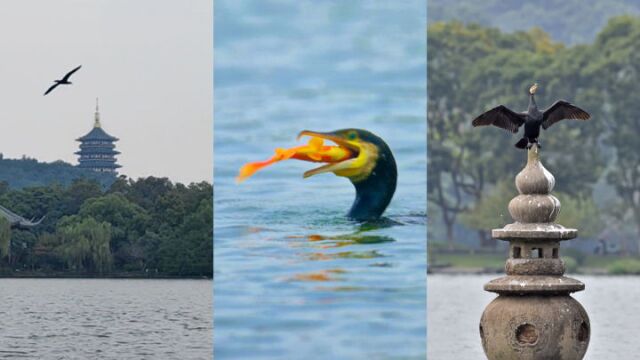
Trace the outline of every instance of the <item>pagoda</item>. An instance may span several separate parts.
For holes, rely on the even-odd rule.
[[[80,156],[78,167],[93,170],[97,172],[117,173],[116,169],[122,167],[117,164],[115,156],[121,153],[115,150],[115,142],[119,139],[106,133],[102,127],[100,121],[98,102],[96,98],[96,106],[94,126],[90,132],[75,140],[80,142],[80,150],[74,153]]]

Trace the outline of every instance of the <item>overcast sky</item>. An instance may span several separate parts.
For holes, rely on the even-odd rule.
[[[121,139],[116,145],[121,154],[117,161],[123,166],[119,172],[135,178],[143,176],[165,176],[174,181],[186,182],[212,180],[212,97],[213,29],[212,0],[56,0],[3,0],[0,5],[0,151],[7,157],[13,158],[25,155],[47,162],[61,160],[77,164],[78,143],[74,140],[91,130],[93,125],[95,98],[99,96],[102,127],[110,134]],[[71,77],[72,86],[60,86],[47,96],[42,94],[54,81],[81,63],[82,68]]]

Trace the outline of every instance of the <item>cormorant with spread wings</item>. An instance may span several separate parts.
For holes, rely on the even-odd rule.
[[[538,85],[534,83],[529,90],[530,101],[529,102],[528,111],[519,113],[513,111],[503,105],[500,105],[486,112],[475,118],[472,122],[473,127],[482,126],[493,125],[517,134],[520,126],[524,125],[524,137],[516,143],[515,146],[522,149],[529,148],[534,144],[540,145],[538,139],[541,127],[545,130],[554,124],[565,119],[587,120],[591,117],[586,111],[566,101],[562,100],[557,101],[547,109],[543,111],[539,111],[534,98]]]

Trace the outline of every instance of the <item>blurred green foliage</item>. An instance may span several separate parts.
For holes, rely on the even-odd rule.
[[[622,259],[618,260],[613,263],[608,267],[608,271],[610,274],[623,275],[640,275],[640,259],[634,258],[630,259]]]
[[[563,262],[565,267],[565,271],[568,273],[575,273],[578,269],[578,261],[572,257],[568,256],[562,256],[561,258]]]
[[[626,14],[640,14],[640,3],[636,0],[542,0],[532,1],[510,0],[458,1],[440,0],[428,0],[428,22],[459,20],[466,23],[477,23],[486,26],[498,27],[503,31],[510,32],[529,29],[536,26],[545,29],[554,39],[569,44],[584,43],[591,42],[611,17]]]
[[[635,224],[636,234],[640,236],[640,153],[637,149],[637,139],[640,134],[640,103],[633,94],[640,93],[640,19],[628,15],[610,19],[592,44],[569,46],[553,41],[549,35],[537,28],[510,33],[474,24],[466,25],[460,22],[432,22],[428,28],[428,199],[431,213],[439,217],[430,223],[442,227],[450,244],[454,243],[453,228],[460,225],[477,230],[482,243],[487,236],[486,230],[503,225],[510,220],[506,211],[507,201],[516,194],[513,179],[526,161],[526,155],[513,147],[518,137],[493,127],[472,129],[470,121],[484,111],[501,104],[520,112],[527,108],[527,88],[536,81],[541,85],[536,98],[543,109],[559,98],[578,104],[592,114],[592,120],[585,123],[563,121],[541,135],[544,164],[556,177],[555,193],[561,200],[563,208],[558,221],[567,226],[577,227],[583,236],[596,237],[602,230],[624,221]],[[612,196],[604,200],[594,196],[596,187],[611,189]]]

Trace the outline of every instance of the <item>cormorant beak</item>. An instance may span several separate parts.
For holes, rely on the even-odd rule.
[[[348,149],[353,155],[349,158],[338,162],[333,162],[305,172],[302,177],[306,178],[320,173],[332,172],[339,176],[351,177],[356,176],[360,173],[364,163],[367,163],[370,158],[370,146],[375,146],[359,139],[359,136],[352,140],[347,139],[336,132],[316,132],[307,130],[303,130],[298,135],[298,139],[303,136],[311,136],[329,140],[337,144],[339,147]]]
[[[538,87],[538,85],[539,84],[535,83],[530,87],[529,91],[531,95],[534,95]]]

